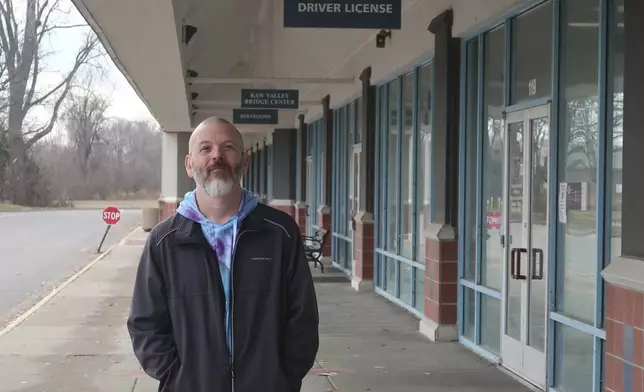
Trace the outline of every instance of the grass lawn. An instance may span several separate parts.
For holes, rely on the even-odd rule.
[[[74,205],[73,209],[92,210],[101,210],[109,206],[115,206],[120,209],[137,209],[154,207],[158,207],[158,201],[153,199],[149,200],[82,200],[74,201]],[[0,202],[0,212],[23,212],[37,210],[67,209],[63,207],[58,208],[54,207],[46,208],[34,208],[17,205],[4,202]]]
[[[18,212],[27,211],[31,210],[31,208],[13,204],[2,202],[0,200],[0,212]]]
[[[158,201],[153,199],[151,200],[82,200],[74,201],[74,209],[103,209],[109,206],[115,206],[120,209],[137,209],[154,207],[158,207]]]

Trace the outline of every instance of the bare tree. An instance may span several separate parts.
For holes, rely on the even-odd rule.
[[[92,72],[88,72],[85,76],[82,86],[70,94],[66,104],[66,109],[63,115],[64,124],[70,141],[75,148],[79,167],[84,180],[87,180],[89,174],[92,168],[90,167],[93,148],[101,139],[101,133],[105,128],[107,120],[105,114],[110,106],[109,99],[92,89],[95,80],[95,76]]]
[[[4,66],[0,71],[0,89],[4,84],[6,93],[4,104],[8,120],[9,168],[9,186],[12,192],[10,197],[15,204],[30,204],[27,185],[30,180],[27,176],[29,169],[28,152],[33,145],[51,132],[58,118],[61,107],[72,86],[75,76],[81,67],[89,63],[100,55],[96,50],[98,41],[94,33],[88,33],[75,58],[70,70],[63,76],[61,81],[52,88],[42,91],[41,86],[38,82],[43,66],[41,62],[45,54],[42,43],[44,38],[57,29],[76,27],[55,24],[52,16],[61,11],[59,5],[59,0],[26,0],[26,4],[20,6],[20,10],[24,10],[24,18],[17,15],[20,11],[14,7],[13,0],[0,0],[0,61]],[[50,118],[42,124],[32,124],[25,128],[25,120],[28,114],[34,107],[51,106]]]

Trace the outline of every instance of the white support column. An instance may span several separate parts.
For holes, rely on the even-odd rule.
[[[167,132],[163,132],[162,143],[162,165],[161,188],[161,194],[160,201],[173,203],[177,202],[178,192],[178,185],[177,181],[179,168],[177,164],[178,152],[178,133]]]
[[[173,214],[186,192],[194,189],[194,184],[185,171],[184,160],[188,152],[188,145],[191,132],[164,132],[162,140],[162,169],[161,194],[159,200],[159,205],[162,219]]]

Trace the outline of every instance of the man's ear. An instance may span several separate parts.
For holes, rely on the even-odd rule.
[[[184,161],[185,169],[188,176],[188,177],[192,179],[193,178],[192,171],[192,166],[190,154],[189,154],[185,156]]]
[[[250,163],[250,155],[249,150],[244,150],[242,153],[242,163],[243,173],[246,173],[249,167]]]

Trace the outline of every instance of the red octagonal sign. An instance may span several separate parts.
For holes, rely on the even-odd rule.
[[[117,224],[120,220],[120,211],[117,207],[113,206],[106,207],[103,211],[102,217],[106,224],[111,225]]]

